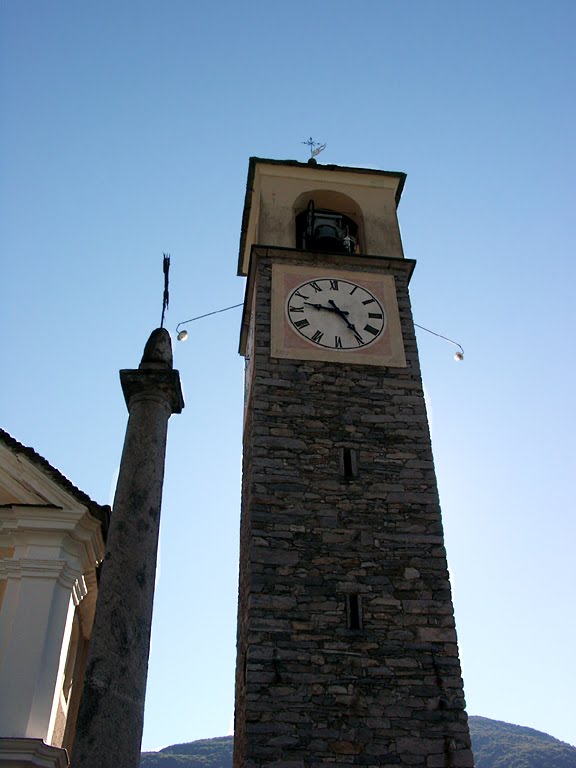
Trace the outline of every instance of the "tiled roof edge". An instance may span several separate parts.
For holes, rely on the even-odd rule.
[[[84,492],[78,488],[63,474],[32,448],[22,444],[6,431],[0,428],[0,441],[15,453],[24,455],[29,460],[48,475],[67,492],[88,508],[90,512],[101,524],[103,537],[106,538],[111,510],[110,506],[99,504],[93,500]]]

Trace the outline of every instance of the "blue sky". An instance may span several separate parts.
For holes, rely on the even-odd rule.
[[[466,350],[465,363],[453,363],[451,346],[422,331],[418,338],[429,405],[469,712],[538,728],[576,745],[573,704],[576,621],[574,613],[574,319],[575,7],[571,0],[464,2],[460,0],[390,0],[200,3],[190,0],[98,2],[3,0],[0,6],[0,248],[2,263],[0,424],[22,442],[31,445],[100,503],[110,501],[127,418],[116,371],[137,365],[148,333],[160,322],[163,251],[172,253],[169,325],[243,300],[243,280],[235,275],[248,156],[305,160],[308,135],[328,144],[321,161],[408,172],[399,214],[406,255],[419,261],[411,287],[415,322],[458,340]],[[186,410],[170,422],[161,545],[143,748],[225,734],[232,718],[240,482],[243,362],[237,353],[239,309],[189,325],[190,339],[174,349],[186,396]]]

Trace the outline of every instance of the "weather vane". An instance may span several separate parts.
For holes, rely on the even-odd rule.
[[[308,140],[301,142],[309,147],[310,153],[310,157],[313,158],[315,157],[325,149],[327,145],[326,143],[321,144],[321,143],[314,141],[311,136]]]
[[[163,328],[164,322],[165,312],[169,305],[169,278],[170,258],[169,254],[164,253],[163,256],[164,289],[163,296],[163,304],[162,309],[161,322],[160,327]]]

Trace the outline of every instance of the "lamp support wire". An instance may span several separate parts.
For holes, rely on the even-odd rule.
[[[416,323],[413,324],[417,327],[427,332],[451,343],[458,347],[463,358],[464,355],[464,350],[462,346],[458,343],[451,339],[443,335],[433,331],[427,328]]]
[[[225,312],[243,305],[243,302],[200,315],[179,323],[176,328],[176,333],[181,333],[180,340],[184,340],[188,335],[186,331],[180,331],[181,326],[219,313]],[[464,349],[459,343],[443,335],[429,329],[414,322],[415,327],[419,328],[456,346],[459,350],[454,357],[458,360],[462,360],[464,357]]]
[[[188,323],[210,316],[236,308],[242,306],[243,302],[221,309],[217,310],[197,316],[185,321],[179,323],[176,328],[176,332],[178,332],[181,326]]]

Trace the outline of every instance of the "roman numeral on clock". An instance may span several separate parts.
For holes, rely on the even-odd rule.
[[[372,335],[376,335],[379,333],[378,329],[377,329],[372,326],[368,324],[364,327],[364,330],[372,334]]]
[[[315,282],[313,281],[308,284],[315,290],[316,294],[318,292],[322,292],[323,289]]]
[[[368,313],[368,317],[371,318],[378,319],[382,319],[383,317],[382,313]]]
[[[339,290],[338,280],[330,280],[330,289],[335,291]]]
[[[375,299],[373,298],[368,299],[363,301],[362,302],[363,305],[367,305],[375,302]]]
[[[296,290],[294,295],[298,296],[301,298],[305,300],[308,300],[309,297],[308,296],[303,294]]]
[[[365,342],[364,341],[361,335],[356,331],[354,332],[354,336],[359,346],[363,346]]]
[[[290,312],[299,313],[303,313],[304,311],[304,307],[289,306],[289,310]]]
[[[314,342],[320,342],[324,334],[324,333],[318,330],[316,330],[316,331],[310,339]]]
[[[295,321],[294,324],[297,328],[302,329],[310,325],[309,321],[306,319],[300,319],[302,320]]]
[[[335,336],[335,339],[334,348],[338,349],[339,347],[341,350],[342,346],[342,341],[340,336]]]

